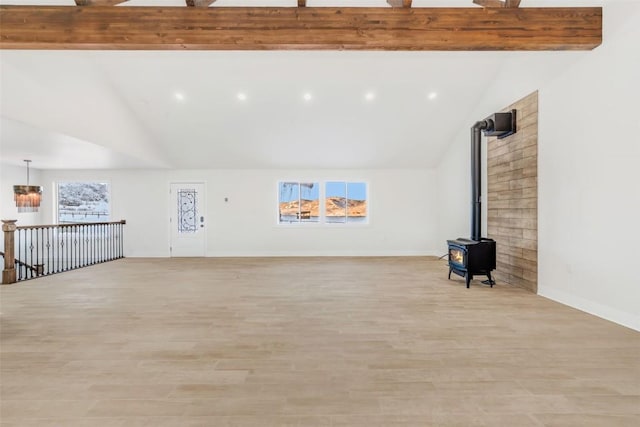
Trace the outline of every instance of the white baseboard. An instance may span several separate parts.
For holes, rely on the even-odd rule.
[[[441,256],[435,252],[427,251],[307,251],[302,252],[300,251],[285,251],[279,252],[275,251],[265,252],[232,252],[227,251],[223,252],[208,252],[207,257],[377,257],[395,257],[430,256]]]
[[[272,257],[415,257],[424,257],[431,256],[438,257],[442,255],[441,253],[428,251],[406,251],[386,252],[374,251],[368,252],[336,251],[316,252],[312,251],[306,252],[290,252],[286,251],[280,252],[262,252],[226,251],[224,252],[210,252],[205,256],[218,258],[231,257],[236,257],[240,258],[247,257],[265,258]],[[136,253],[134,254],[125,254],[125,257],[132,258],[166,258],[171,257],[166,253],[152,253],[142,254]]]
[[[161,252],[149,252],[151,253],[147,253],[141,254],[139,253],[125,254],[125,258],[168,258],[169,254],[165,252],[159,253]]]
[[[636,315],[618,310],[614,308],[575,296],[561,291],[550,289],[538,291],[538,295],[577,309],[604,319],[640,332],[640,315]]]

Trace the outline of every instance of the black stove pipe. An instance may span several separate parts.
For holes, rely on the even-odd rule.
[[[471,240],[477,241],[481,241],[481,151],[481,131],[492,128],[492,123],[488,120],[483,120],[476,123],[471,129],[471,186],[472,190],[471,223]]]

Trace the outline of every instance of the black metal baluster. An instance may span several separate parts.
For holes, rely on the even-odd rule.
[[[23,259],[23,263],[25,264],[25,275],[26,279],[27,279],[31,278],[30,271],[28,268],[29,262],[29,248],[31,244],[31,240],[29,237],[29,229],[25,230],[25,255]]]
[[[28,255],[28,248],[29,244],[28,239],[28,229],[24,229],[25,234],[24,255],[23,255],[21,260],[26,268]],[[30,278],[29,277],[29,270],[25,269],[25,280]]]
[[[79,246],[78,248],[79,243],[78,236],[79,226],[77,225],[75,226],[74,227],[74,253],[75,259],[73,267],[74,269],[79,267],[79,259],[78,261],[79,255]]]
[[[34,244],[33,233],[34,229],[30,227],[29,232],[29,249],[28,258],[29,258],[26,262],[28,266],[29,278],[33,278],[34,276],[34,272],[33,268],[34,262],[34,248],[35,250]]]
[[[91,251],[92,241],[91,224],[87,224],[87,249],[86,247],[87,254],[87,265],[91,265]]]
[[[93,237],[92,242],[94,255],[93,253],[93,264],[97,264],[99,257],[99,249],[98,245],[99,233],[98,225],[96,224],[94,225],[93,226]]]
[[[86,257],[85,253],[86,249],[86,244],[84,240],[85,238],[85,232],[86,224],[82,224],[84,225],[81,225],[80,235],[80,239],[81,245],[80,243],[81,251],[81,266],[84,267],[86,266]]]
[[[102,260],[103,262],[108,260],[108,235],[107,228],[105,224],[102,225],[103,230],[103,234],[104,238],[103,243],[103,258]]]
[[[22,271],[24,264],[25,259],[26,261],[27,251],[27,237],[26,230],[27,229],[23,230],[22,231],[24,235],[24,242],[22,245],[23,251],[24,253],[20,256],[22,263],[20,266]],[[27,273],[25,269],[23,276],[22,275],[23,279],[27,280]]]
[[[40,253],[38,262],[40,266],[40,275],[44,275],[45,257],[44,253],[45,254],[44,250],[45,246],[44,241],[44,236],[45,228],[43,227],[39,227],[38,237],[40,244]]]
[[[114,228],[114,224],[110,224],[108,225],[110,238],[109,244],[110,250],[110,260],[112,260],[115,258],[114,255],[114,231],[113,233]]]
[[[65,255],[64,266],[64,270],[67,271],[69,270],[70,250],[69,235],[69,231],[70,227],[65,227],[64,232],[65,230],[64,236],[65,234]]]
[[[23,230],[24,238],[23,248],[24,252],[23,256],[20,257],[22,258],[21,271],[24,267],[23,275],[23,279],[28,279],[28,273],[26,269],[26,264],[25,264],[27,256],[27,246],[28,248],[27,241],[27,229]]]
[[[43,233],[40,231],[40,227],[36,227],[36,261],[33,265],[36,269],[36,277],[40,276],[40,264],[42,264],[40,257],[40,249],[42,245],[42,240],[39,236]]]
[[[62,272],[64,271],[64,260],[66,247],[65,249],[65,243],[64,238],[65,240],[64,228],[59,228],[58,233],[59,233],[58,238],[59,242],[58,247],[58,253],[59,271]]]
[[[50,249],[51,251],[51,261],[50,259],[51,265],[52,263],[51,270],[55,273],[57,273],[57,261],[56,257],[57,235],[57,228],[51,228],[51,237],[50,241],[51,245]]]
[[[73,252],[72,239],[74,226],[70,225],[67,230],[68,242],[68,266],[67,270],[72,270],[73,268]]]
[[[104,244],[105,252],[104,261],[108,261],[109,259],[109,229],[108,224],[104,224],[106,225],[103,225],[105,232],[105,239]]]
[[[21,231],[19,228],[17,231],[17,245],[15,246],[14,253],[16,253],[16,260],[14,264],[16,269],[18,270],[17,273],[17,280],[21,280],[22,279],[21,266],[18,262],[21,246]]]
[[[103,239],[101,243],[102,245],[102,255],[101,260],[102,262],[106,261],[107,257],[107,235],[106,231],[105,226],[103,223],[101,226]]]
[[[65,231],[64,227],[61,227],[59,233],[60,231],[60,237],[59,235],[60,241],[60,271],[64,271],[65,263],[65,258],[67,251],[67,243],[65,240],[67,235]]]
[[[102,262],[101,261],[101,249],[100,240],[101,236],[100,235],[101,231],[99,230],[101,229],[100,224],[96,225],[97,232],[96,237],[96,263]]]
[[[91,253],[92,255],[91,264],[95,264],[96,254],[96,227],[97,226],[93,225],[91,227],[92,231],[92,235],[91,240],[92,244],[91,245]]]
[[[85,265],[89,265],[90,263],[89,253],[90,243],[90,225],[86,225],[85,228]]]
[[[59,246],[60,240],[60,229],[58,226],[56,229],[55,227],[54,246],[53,257],[55,265],[55,272],[58,273],[60,272],[60,250]]]
[[[109,225],[105,223],[104,227],[105,231],[105,243],[104,241],[105,249],[105,255],[104,260],[106,261],[110,260],[109,246],[110,240],[109,229]]]
[[[18,262],[21,245],[21,230],[18,229],[16,233],[17,235],[17,242],[14,249],[14,253],[16,254],[15,258],[15,262],[14,265],[17,270],[17,280],[21,280],[21,276],[20,265]]]
[[[96,225],[96,263],[99,263],[101,259],[100,242],[100,225]]]
[[[82,262],[82,229],[83,225],[81,223],[78,227],[77,238],[78,244],[77,251],[78,257],[77,264],[77,268],[83,267]]]
[[[58,247],[59,254],[58,258],[59,262],[59,267],[60,265],[59,271],[62,272],[64,271],[64,260],[66,247],[65,249],[65,243],[64,238],[65,240],[64,228],[61,228],[58,230],[59,234],[58,238],[59,240],[59,249]]]
[[[44,227],[40,227],[39,230],[39,237],[41,248],[41,253],[39,261],[39,264],[41,264],[40,274],[43,275],[45,274],[44,270],[45,262],[45,251],[44,234],[46,229]]]
[[[100,258],[99,243],[99,225],[96,224],[95,228],[96,228],[95,240],[94,242],[96,254],[95,255],[95,263],[98,263]]]
[[[52,265],[50,249],[51,247],[51,238],[50,233],[51,229],[48,227],[46,228],[47,244],[47,254],[46,258],[47,262],[47,273],[45,274],[51,274],[52,270]]]
[[[101,225],[103,237],[102,244],[102,252],[103,250],[101,261],[103,262],[107,260],[107,236],[105,223]]]
[[[36,240],[35,245],[35,262],[30,265],[33,265],[31,266],[36,268],[35,275],[36,273],[36,277],[39,275],[38,266],[40,264],[39,259],[39,243],[38,232],[39,228],[37,226],[35,229]]]
[[[74,245],[75,225],[71,225],[69,235],[70,243],[69,241],[70,249],[70,268],[68,269],[73,270],[75,267],[75,249]]]
[[[78,243],[78,249],[77,247],[78,255],[78,259],[77,266],[78,268],[83,267],[82,260],[82,232],[83,224],[79,224],[78,227],[77,237]]]

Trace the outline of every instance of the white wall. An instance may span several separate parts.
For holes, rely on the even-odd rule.
[[[640,249],[634,242],[640,240],[638,221],[640,214],[640,98],[640,4],[636,2],[620,2],[604,6],[604,43],[592,52],[560,54],[545,61],[545,67],[535,62],[515,63],[505,69],[494,86],[487,91],[487,97],[476,109],[475,116],[469,118],[469,124],[503,108],[539,88],[539,249],[538,294],[630,327],[640,330],[640,277],[633,265],[640,257]],[[439,241],[468,234],[469,210],[469,129],[461,131],[444,157],[437,171],[439,211]]]
[[[630,4],[626,6],[605,9],[605,35],[603,45],[543,88],[540,95],[539,190],[539,294],[640,330],[640,276],[634,264],[640,260],[640,248],[633,242],[640,241],[640,109],[640,3]]]
[[[320,170],[313,171],[277,170],[143,170],[65,171],[43,171],[43,181],[49,183],[62,180],[97,180],[110,182],[112,195],[112,220],[127,219],[125,238],[125,255],[134,257],[149,256],[169,256],[169,183],[173,181],[205,181],[207,190],[207,248],[209,256],[243,256],[388,255],[432,255],[436,253],[436,235],[435,173],[427,170]],[[340,226],[277,226],[277,181],[294,179],[317,181],[334,180],[360,180],[370,183],[370,220],[368,225]],[[44,222],[54,222],[54,208],[50,200],[44,211]]]

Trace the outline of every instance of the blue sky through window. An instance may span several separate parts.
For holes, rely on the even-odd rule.
[[[296,182],[282,182],[279,184],[280,202],[289,202],[296,201],[300,198],[304,200],[315,200],[319,199],[319,189],[320,185],[317,183],[301,183],[300,185]]]
[[[348,183],[342,182],[326,182],[326,197],[347,197],[347,192],[349,199],[354,200],[367,200],[366,191],[366,184],[361,182],[357,183]]]

